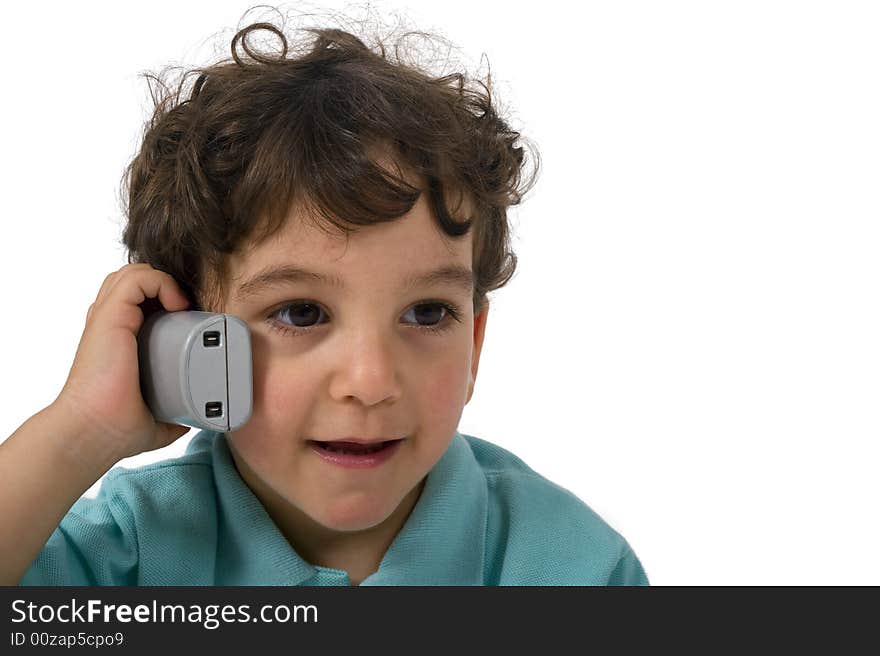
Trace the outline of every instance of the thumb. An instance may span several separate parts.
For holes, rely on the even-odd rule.
[[[157,437],[159,441],[163,446],[167,446],[175,441],[190,431],[191,427],[161,422],[157,422]]]

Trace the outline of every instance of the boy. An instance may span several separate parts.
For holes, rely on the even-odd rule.
[[[56,400],[0,445],[0,583],[34,585],[526,585],[647,584],[645,573],[628,543],[575,496],[545,479],[501,447],[456,431],[461,412],[473,393],[489,309],[487,293],[508,282],[517,262],[509,247],[506,212],[533,183],[520,185],[523,150],[513,145],[518,137],[496,114],[489,94],[465,89],[463,76],[432,77],[369,50],[358,38],[340,30],[313,30],[312,50],[289,58],[287,37],[271,24],[256,23],[234,35],[231,61],[200,70],[189,99],[161,98],[138,154],[127,171],[129,264],[106,278],[92,307],[68,380]],[[154,421],[139,394],[136,335],[151,310],[229,312],[249,324],[253,353],[253,414],[241,429],[227,433],[200,431],[183,456],[131,470],[110,470],[95,500],[80,495],[122,458],[169,445],[189,429]],[[245,37],[262,28],[280,37],[283,51],[276,59],[251,51]]]

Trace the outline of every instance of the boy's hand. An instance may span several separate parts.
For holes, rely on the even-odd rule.
[[[157,298],[168,312],[184,310],[190,304],[173,277],[145,263],[127,265],[107,276],[94,302],[88,311],[84,330],[67,380],[61,392],[52,405],[76,424],[91,450],[117,460],[169,445],[189,431],[190,427],[155,421],[143,399],[140,388],[137,335],[146,318],[160,307],[152,299]]]

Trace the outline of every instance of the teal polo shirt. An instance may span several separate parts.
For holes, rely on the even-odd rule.
[[[71,508],[23,577],[21,585],[208,585],[350,586],[346,571],[311,565],[298,555],[237,472],[224,433],[201,431],[193,438],[183,456],[132,469],[117,467],[106,474],[96,498],[82,497]],[[648,585],[646,574],[628,543],[576,496],[533,471],[511,452],[489,442],[456,432],[447,450],[429,474],[417,504],[385,554],[377,571],[362,581],[361,585],[393,586],[404,585]]]

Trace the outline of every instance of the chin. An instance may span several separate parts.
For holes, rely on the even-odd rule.
[[[359,502],[341,502],[331,507],[324,507],[319,514],[313,516],[313,519],[328,529],[341,532],[352,532],[368,530],[382,523],[393,513],[394,507],[387,508],[375,506],[375,502],[363,499]]]

